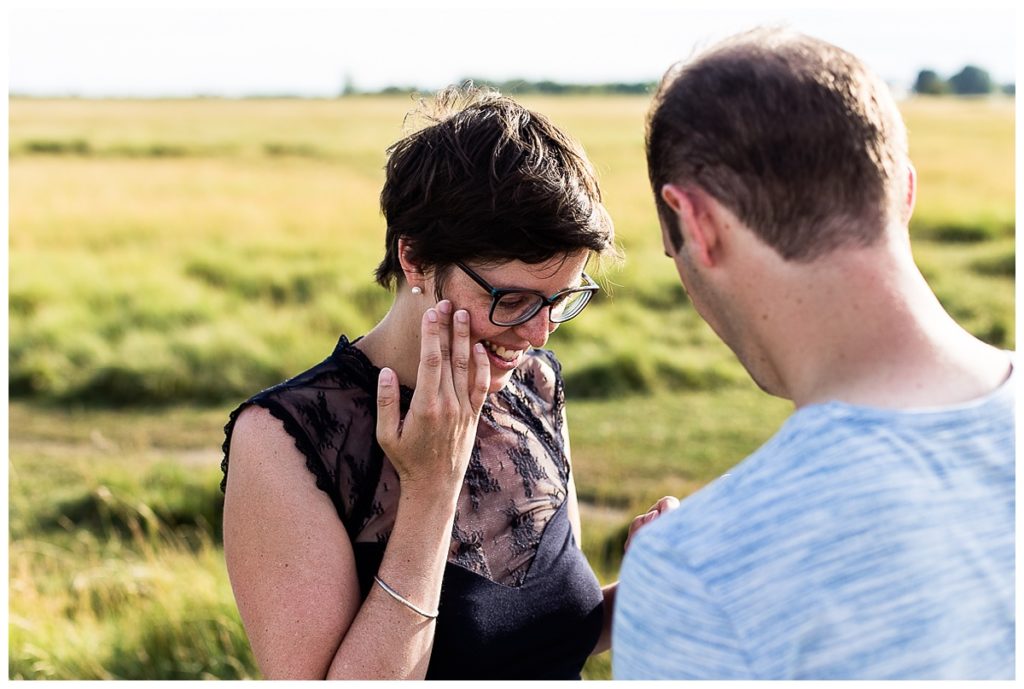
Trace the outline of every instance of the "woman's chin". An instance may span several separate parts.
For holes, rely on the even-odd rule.
[[[511,378],[513,371],[495,371],[492,369],[490,382],[488,390],[488,394],[496,393],[502,389],[507,385]]]

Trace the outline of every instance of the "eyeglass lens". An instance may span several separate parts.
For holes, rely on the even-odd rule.
[[[542,308],[544,301],[538,294],[514,292],[502,295],[494,307],[492,314],[493,319],[497,324],[513,325],[526,321]],[[585,291],[568,293],[560,297],[551,308],[550,317],[553,322],[561,322],[576,316],[589,299],[590,293]]]

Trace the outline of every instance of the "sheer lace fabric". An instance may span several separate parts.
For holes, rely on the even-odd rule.
[[[506,587],[521,586],[530,568],[546,526],[566,498],[570,478],[564,412],[564,402],[559,363],[549,351],[530,351],[505,388],[488,396],[480,420],[476,442],[459,499],[448,561]],[[395,470],[375,440],[377,368],[343,336],[331,357],[309,371],[258,394],[234,411],[226,429],[224,469],[226,482],[230,434],[239,412],[251,402],[265,407],[281,421],[306,459],[307,466],[316,477],[317,486],[328,494],[354,543],[386,543],[393,527],[399,496],[399,483]],[[402,387],[402,414],[407,410],[413,391]]]

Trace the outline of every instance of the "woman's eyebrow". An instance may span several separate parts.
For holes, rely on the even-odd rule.
[[[560,289],[555,293],[560,292],[567,290],[575,289],[584,285],[583,271],[571,282],[569,286]]]
[[[493,285],[497,289],[507,291],[519,291],[540,293],[547,295],[546,291],[541,289],[526,287],[519,285],[506,286],[497,284],[485,276],[481,274],[482,277]],[[558,289],[555,293],[561,292],[570,289],[574,289],[583,286],[585,269],[582,269],[578,275],[571,281],[569,285]]]

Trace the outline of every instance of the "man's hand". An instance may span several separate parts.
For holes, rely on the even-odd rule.
[[[657,501],[647,512],[636,517],[632,522],[629,528],[626,542],[624,548],[624,552],[628,551],[631,541],[638,530],[658,517],[678,507],[680,503],[678,499],[672,496],[665,496]]]

